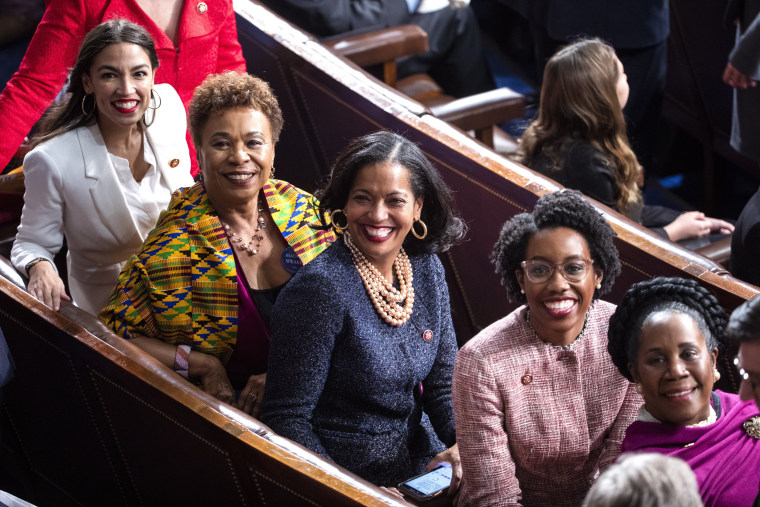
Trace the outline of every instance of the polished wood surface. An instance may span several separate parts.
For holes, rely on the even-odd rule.
[[[197,503],[258,505],[402,505],[383,492],[291,442],[277,436],[261,423],[211,398],[138,349],[108,332],[88,315],[67,304],[61,313],[52,312],[5,278],[0,278],[0,323],[17,363],[16,378],[7,390],[4,409],[4,462],[16,480],[35,494],[30,500],[41,505]],[[471,228],[466,241],[441,256],[446,268],[456,330],[461,343],[514,308],[507,300],[488,259],[502,223],[513,215],[530,209],[540,195],[561,188],[554,182],[500,156],[455,127],[427,113],[424,106],[406,98],[254,2],[235,0],[239,34],[250,72],[269,81],[280,99],[286,126],[276,150],[277,176],[312,191],[329,172],[331,162],[350,139],[382,128],[401,133],[419,145],[454,190],[457,207]],[[624,267],[609,300],[616,303],[631,283],[659,275],[692,277],[715,292],[728,311],[758,292],[756,288],[732,278],[719,265],[664,240],[599,204],[618,235],[616,242]]]

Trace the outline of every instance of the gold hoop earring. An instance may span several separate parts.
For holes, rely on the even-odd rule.
[[[341,233],[347,229],[348,225],[348,221],[347,217],[342,209],[336,209],[331,212],[330,215],[331,222],[333,226],[336,231]],[[341,213],[345,219],[345,225],[339,225],[336,220],[336,214]]]
[[[427,236],[428,232],[428,230],[426,224],[420,219],[416,219],[413,223],[411,229],[412,234],[418,239],[422,240],[423,239]],[[423,227],[423,231],[422,233],[418,233],[415,229],[415,224],[419,224]]]
[[[155,102],[156,96],[158,99],[158,105],[154,107],[151,107],[149,103],[148,108],[155,111],[156,110],[160,108],[162,104],[162,100],[159,94],[153,89],[151,89],[151,101]]]
[[[88,117],[93,114],[96,108],[96,104],[94,96],[94,94],[85,94],[82,99],[81,106],[81,110],[84,116],[84,117]],[[93,107],[91,111],[87,112],[85,109],[85,103],[88,96],[93,96]]]

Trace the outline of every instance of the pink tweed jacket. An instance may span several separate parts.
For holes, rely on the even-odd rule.
[[[461,349],[456,359],[453,383],[453,398],[457,436],[464,475],[459,505],[579,506],[602,467],[612,462],[619,453],[626,428],[635,418],[642,400],[630,383],[615,368],[606,350],[608,321],[616,306],[597,300],[590,308],[586,332],[575,341],[570,350],[554,347],[537,337],[525,320],[526,307],[522,307],[486,328]]]

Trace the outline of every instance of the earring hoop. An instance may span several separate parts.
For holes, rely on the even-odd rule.
[[[336,209],[331,212],[330,215],[331,222],[333,226],[336,231],[341,233],[347,229],[348,225],[348,221],[347,217],[345,213],[342,209]],[[339,225],[336,220],[336,215],[341,213],[345,219],[345,225]]]
[[[96,108],[96,103],[94,98],[94,94],[89,94],[85,94],[82,99],[81,106],[81,110],[85,118],[88,117],[93,114]],[[92,95],[93,97],[93,107],[91,111],[87,112],[85,109],[85,104],[87,97],[91,96]]]
[[[157,91],[154,90],[156,89],[151,89],[151,101],[155,102],[156,96],[158,99],[158,105],[154,107],[151,107],[149,103],[148,109],[154,110],[154,111],[160,108],[162,104],[162,100],[160,96]]]
[[[426,224],[420,219],[416,219],[413,223],[411,229],[412,234],[418,239],[422,240],[423,239],[427,236],[428,232],[428,230]],[[423,230],[422,233],[418,233],[415,229],[415,224],[420,224]]]

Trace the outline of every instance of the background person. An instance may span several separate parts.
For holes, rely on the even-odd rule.
[[[190,109],[190,127],[197,150],[202,179],[198,183],[175,193],[167,210],[138,253],[126,265],[106,307],[99,317],[116,333],[136,344],[184,377],[199,381],[204,391],[255,416],[259,413],[266,375],[270,336],[269,325],[272,307],[283,287],[298,269],[324,250],[333,238],[331,232],[312,229],[309,224],[316,221],[312,196],[283,181],[273,179],[275,147],[284,122],[277,100],[267,83],[247,74],[230,72],[209,77],[197,88]]]
[[[443,252],[464,236],[465,225],[454,213],[451,194],[440,176],[416,145],[396,134],[384,130],[353,140],[337,159],[327,186],[319,192],[321,212],[331,212],[333,226],[344,234],[318,258],[299,272],[278,299],[272,318],[273,335],[262,420],[274,430],[380,486],[393,486],[445,460],[453,464],[452,494],[457,489],[461,473],[456,447],[451,392],[451,375],[457,347],[443,267],[434,253]]]
[[[202,2],[179,0],[48,0],[45,12],[19,68],[0,95],[0,116],[4,119],[3,134],[0,138],[0,170],[6,166],[34,124],[55,98],[63,86],[70,66],[74,62],[78,47],[86,34],[101,22],[116,18],[127,19],[144,27],[153,38],[161,65],[155,77],[157,83],[169,83],[175,88],[187,108],[195,88],[210,74],[227,70],[246,71],[246,66],[238,39],[232,0],[206,0]],[[191,152],[191,164],[196,164],[190,137],[187,133],[187,143]]]
[[[518,214],[505,223],[491,256],[510,300],[524,305],[486,328],[461,348],[456,360],[453,389],[457,434],[464,476],[459,501],[464,505],[579,505],[602,467],[616,459],[626,427],[634,419],[640,400],[629,381],[619,375],[606,352],[608,319],[616,307],[597,298],[610,290],[621,267],[613,240],[615,234],[599,212],[576,191],[566,190],[540,197],[531,213]]]
[[[34,148],[25,158],[25,184],[24,207],[18,232],[12,248],[11,259],[16,268],[29,276],[28,292],[57,311],[62,299],[69,300],[53,261],[65,238],[69,249],[67,260],[69,286],[75,304],[94,315],[105,305],[125,262],[140,246],[169,202],[172,190],[191,183],[189,155],[184,140],[186,125],[184,107],[171,85],[154,85],[154,74],[159,62],[150,35],[140,26],[124,20],[114,20],[99,25],[85,37],[73,68],[67,91],[71,96],[47,115]]]
[[[673,241],[704,237],[710,234],[730,234],[734,227],[725,221],[706,217],[699,211],[683,213],[665,207],[645,205],[639,188],[641,169],[628,141],[622,110],[628,99],[629,90],[624,69],[613,48],[598,39],[588,39],[575,42],[559,50],[546,65],[538,115],[522,136],[520,147],[520,161],[531,168],[554,179],[562,185],[578,190]]]
[[[737,395],[712,390],[714,383],[721,377],[715,365],[720,351],[724,346],[726,315],[714,295],[693,280],[660,277],[632,285],[610,320],[609,351],[621,374],[636,382],[645,402],[635,421],[628,429],[623,444],[623,452],[656,452],[683,459],[695,472],[705,506],[750,505],[757,494],[757,475],[754,471],[760,469],[760,417],[754,403],[741,401]]]
[[[739,350],[734,362],[742,378],[742,383],[739,393],[743,400],[753,398],[760,408],[760,297],[756,296],[733,311],[729,319],[727,330],[727,334],[731,339],[739,341]],[[753,506],[760,507],[760,491]]]
[[[591,488],[581,507],[608,507],[615,506],[638,507],[703,507],[694,471],[681,459],[654,453],[624,454],[613,464],[604,471]]]
[[[422,0],[325,0],[306,2],[299,0],[264,0],[267,6],[291,22],[320,37],[332,36],[354,31],[370,31],[406,24],[416,24],[426,32],[428,37],[429,51],[403,59],[398,62],[398,76],[401,78],[420,73],[430,74],[446,93],[456,97],[464,97],[493,89],[495,85],[485,60],[478,24],[470,7],[454,8],[448,5],[442,8],[424,12],[419,8]]]

